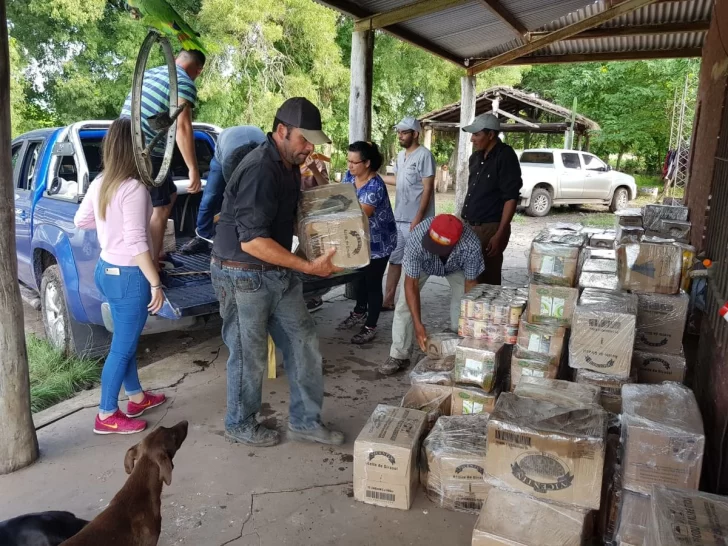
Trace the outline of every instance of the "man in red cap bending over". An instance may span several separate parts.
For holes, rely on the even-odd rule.
[[[456,333],[460,310],[460,301],[464,293],[470,291],[477,283],[477,278],[485,269],[480,241],[469,226],[465,226],[456,216],[443,214],[422,221],[412,232],[406,244],[403,261],[405,298],[400,297],[397,303],[393,320],[390,356],[378,369],[381,374],[390,375],[409,365],[410,352],[414,334],[420,347],[424,352],[426,345],[427,333],[421,319],[420,290],[431,275],[445,277],[451,288],[450,315],[451,329]]]

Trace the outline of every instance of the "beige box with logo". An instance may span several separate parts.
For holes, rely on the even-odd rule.
[[[427,415],[422,411],[384,405],[378,405],[355,441],[354,450],[353,486],[355,499],[365,503],[406,510],[410,508],[417,488],[418,477],[417,466],[417,458],[420,442],[425,430]]]
[[[430,430],[440,416],[446,415],[450,415],[452,390],[450,387],[431,384],[413,384],[405,394],[401,402],[401,407],[419,410],[427,413],[427,430]]]
[[[682,250],[677,246],[669,242],[651,242],[644,240],[638,244],[624,244],[618,246],[617,251],[618,274],[621,288],[624,290],[665,294],[675,294],[679,292],[682,270]]]
[[[452,390],[451,415],[472,415],[493,412],[496,402],[500,389],[496,387],[493,391],[487,392],[476,387],[465,385],[453,385]]]
[[[486,461],[486,471],[506,488],[522,492],[540,499],[590,509],[598,509],[600,505],[600,496],[604,463],[607,420],[606,412],[600,406],[578,407],[572,406],[566,407],[542,400],[503,393],[499,398],[488,425],[488,449]]]
[[[299,232],[300,244],[309,260],[313,260],[323,255],[331,248],[337,249],[331,261],[335,266],[343,268],[360,268],[369,264],[370,254],[370,238],[368,218],[360,211],[353,210],[347,212],[304,218],[299,222]]]
[[[678,383],[668,382],[657,385],[628,384],[623,387],[622,439],[624,447],[623,466],[623,486],[631,491],[645,495],[651,494],[653,485],[667,485],[689,489],[698,489],[701,474],[705,442],[702,419],[695,397],[690,389]]]
[[[673,355],[669,354],[647,352],[635,350],[633,354],[633,366],[638,376],[639,383],[656,384],[665,381],[672,381],[680,383],[684,381],[686,373],[686,361],[683,354],[677,354]]]
[[[728,542],[728,497],[698,492],[660,486],[656,486],[653,491],[650,507],[649,521],[644,546],[725,546]]]
[[[589,525],[586,523],[590,512],[557,506],[531,497],[500,489],[493,489],[489,494],[473,531],[472,546],[581,546],[587,538]]]
[[[595,387],[600,390],[600,403],[605,410],[614,414],[620,414],[622,410],[622,401],[621,390],[623,385],[635,382],[634,373],[627,377],[622,377],[604,374],[587,370],[579,369],[576,373],[575,379],[576,383]]]
[[[575,310],[569,347],[569,366],[576,369],[585,369],[621,377],[630,377],[632,354],[634,342],[637,307],[637,297],[631,294],[591,289],[585,289]]]
[[[689,303],[689,296],[682,291],[680,294],[674,295],[648,294],[638,293],[638,303],[637,330],[635,340],[635,349],[656,353],[677,354],[682,353],[682,343]]]
[[[453,510],[475,513],[479,512],[488,493],[492,487],[484,482],[488,413],[478,415],[443,417],[438,420],[432,431],[423,442],[422,473],[422,482],[429,498],[438,505]]]
[[[579,295],[579,289],[558,286],[540,285],[531,283],[529,287],[529,296],[527,314],[527,322],[534,324],[541,324],[545,323],[556,324],[560,326],[570,326]]]
[[[637,494],[630,491],[624,491],[620,511],[619,519],[615,536],[615,546],[643,546],[650,514],[650,497]]]
[[[600,403],[600,390],[594,386],[561,380],[526,376],[522,378],[514,390],[514,394],[551,402],[555,404],[580,407],[580,406],[589,407]]]

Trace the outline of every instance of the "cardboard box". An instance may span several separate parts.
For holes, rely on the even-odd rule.
[[[427,415],[420,411],[383,405],[378,405],[355,441],[353,478],[354,496],[356,500],[370,504],[407,510],[411,506],[418,483],[417,460],[420,441],[425,431]]]
[[[724,496],[720,496],[697,491],[689,491],[660,486],[655,486],[650,505],[649,521],[644,546],[724,546],[728,541],[728,499]]]
[[[598,387],[586,384],[578,384],[573,382],[560,380],[534,377],[522,377],[514,391],[515,395],[528,397],[551,402],[558,405],[580,407],[590,407],[600,403],[600,391]]]
[[[335,266],[343,268],[360,268],[369,264],[370,256],[370,238],[368,218],[360,211],[352,211],[322,216],[302,217],[299,223],[299,241],[308,259],[313,260],[323,255],[331,248],[337,249],[331,261]]]
[[[635,340],[635,349],[657,353],[680,354],[682,350],[682,342],[690,298],[686,293],[682,292],[676,295],[647,294],[638,293],[638,301],[637,330]]]
[[[607,422],[606,412],[597,405],[584,408],[566,407],[549,402],[528,397],[523,397],[510,393],[501,393],[488,425],[488,449],[486,461],[486,471],[506,488],[524,493],[540,499],[590,509],[599,509],[605,450],[605,442]]]
[[[678,206],[651,204],[645,206],[643,212],[643,226],[646,230],[657,231],[661,231],[663,225],[662,221],[666,220],[671,221],[680,221],[684,222],[688,220],[689,211],[687,207],[679,205]]]
[[[589,257],[584,262],[582,268],[582,272],[601,273],[610,273],[616,275],[617,270],[616,261],[613,259],[606,259],[593,257]]]
[[[637,494],[626,490],[623,494],[618,524],[615,539],[615,546],[643,546],[650,514],[650,497]]]
[[[540,284],[567,286],[571,287],[575,286],[581,245],[574,245],[572,241],[573,237],[547,237],[539,234],[532,243],[529,261],[529,272],[531,281]],[[565,241],[564,244],[558,241]]]
[[[501,489],[492,489],[489,494],[473,531],[472,546],[581,546],[587,538],[587,524],[588,512],[558,506],[527,496]]]
[[[529,302],[527,310],[527,322],[534,324],[542,324],[547,323],[570,327],[579,294],[579,289],[565,287],[542,285],[532,283],[529,287]]]
[[[623,209],[614,213],[617,218],[617,226],[629,226],[642,227],[643,225],[642,209],[638,208],[629,208],[627,209]]]
[[[613,249],[592,249],[588,248],[583,250],[583,255],[585,260],[590,258],[607,260],[616,261],[616,251]]]
[[[666,220],[661,220],[659,223],[659,229],[655,230],[647,230],[646,235],[650,237],[657,237],[671,239],[677,242],[684,243],[689,243],[691,228],[691,222],[674,221]]]
[[[423,443],[422,471],[421,476],[428,498],[439,506],[452,510],[479,513],[491,487],[484,482],[488,413],[483,413],[478,415],[445,417],[440,418]]]
[[[629,377],[631,369],[631,361],[634,342],[637,307],[637,299],[635,295],[609,291],[604,291],[593,289],[584,289],[574,314],[569,350],[569,366],[578,369],[586,369],[621,377]]]
[[[510,379],[510,390],[513,391],[524,377],[547,378],[554,379],[558,376],[559,368],[558,360],[546,354],[528,351],[517,345],[514,350],[511,358]]]
[[[450,386],[453,384],[452,375],[455,359],[453,355],[442,359],[434,359],[427,356],[420,360],[410,373],[410,381],[412,385],[419,384],[428,384],[446,386]]]
[[[675,294],[679,291],[682,271],[682,252],[679,246],[669,243],[660,243],[643,241],[639,244],[633,244],[619,245],[617,249],[618,272],[621,289],[626,290],[651,293],[670,294]]]
[[[621,377],[599,373],[583,369],[578,369],[575,378],[576,383],[584,385],[590,385],[599,389],[600,393],[600,403],[605,410],[614,414],[621,414],[622,410],[622,401],[621,390],[623,385],[636,382],[633,374],[627,377]]]
[[[586,272],[582,272],[579,278],[579,288],[594,288],[604,290],[619,291],[619,279],[615,273]]]
[[[637,371],[639,383],[654,384],[661,383],[664,381],[671,381],[683,383],[686,373],[686,361],[683,354],[672,355],[660,353],[652,353],[635,350],[633,354],[633,368]]]
[[[451,333],[436,333],[428,336],[426,344],[427,350],[427,355],[436,359],[443,358],[448,356],[455,355],[455,351],[460,339],[457,334]]]
[[[335,214],[352,211],[357,212],[361,210],[353,184],[341,184],[331,183],[326,185],[314,187],[301,192],[299,203],[299,214],[304,217]]]
[[[563,353],[563,349],[566,332],[565,328],[554,324],[532,324],[521,318],[518,335],[517,344],[524,350],[551,356],[554,363],[557,364]]]
[[[504,343],[490,343],[485,341],[469,339],[463,339],[456,349],[455,366],[453,372],[453,378],[456,383],[472,385],[489,392],[495,387],[498,371],[500,367]]]
[[[495,407],[497,398],[500,393],[498,387],[490,393],[476,387],[461,385],[453,385],[452,390],[451,415],[469,415],[487,413],[492,412]]]
[[[596,518],[596,536],[601,538],[603,544],[611,544],[615,533],[621,499],[621,484],[618,473],[619,469],[618,454],[620,442],[619,435],[610,432],[607,437],[600,509]]]
[[[422,411],[427,414],[427,430],[431,429],[434,425],[438,418],[444,415],[450,415],[451,399],[451,388],[437,385],[425,384],[416,384],[411,386],[401,401],[401,407]]]
[[[626,244],[639,244],[644,236],[645,231],[642,227],[622,226],[618,226],[615,239],[617,245]]]
[[[592,248],[610,249],[614,248],[615,238],[615,231],[610,230],[599,234],[595,234],[590,237],[589,244]]]
[[[622,436],[624,445],[623,470],[623,486],[633,492],[650,495],[653,485],[661,484],[689,489],[698,489],[701,472],[705,441],[702,419],[696,400],[691,390],[678,383],[667,382],[657,385],[645,385],[629,384],[622,388],[623,403],[622,426]]]

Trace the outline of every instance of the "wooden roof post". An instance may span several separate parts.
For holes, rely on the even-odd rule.
[[[432,147],[432,142],[433,128],[428,125],[424,127],[424,139],[423,143],[424,147],[431,151]]]
[[[29,372],[24,330],[23,311],[17,275],[17,261],[16,254],[14,192],[11,157],[10,79],[9,43],[5,0],[0,0],[0,253],[4,257],[0,262],[0,314],[3,318],[0,339],[0,444],[0,475],[12,472],[33,463],[38,458],[38,444],[31,413]]]
[[[350,65],[351,75],[349,111],[349,139],[350,143],[358,141],[371,141],[372,118],[373,55],[374,49],[374,30],[354,31],[352,37],[351,61]]]
[[[468,134],[461,133],[458,142],[458,151],[456,169],[456,205],[455,209],[457,214],[461,212],[467,191],[469,172],[469,158],[472,152],[472,144]],[[472,76],[465,76],[461,78],[461,94],[460,127],[471,124],[475,116],[476,108],[476,77]]]

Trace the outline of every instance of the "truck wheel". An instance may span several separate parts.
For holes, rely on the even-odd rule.
[[[543,188],[537,188],[532,191],[529,207],[528,205],[526,212],[529,216],[538,217],[543,217],[548,214],[552,206],[552,200],[550,192]]]
[[[620,187],[615,190],[609,209],[611,212],[615,212],[619,210],[625,209],[628,205],[629,201],[629,194],[627,188]]]
[[[42,276],[40,294],[44,328],[47,340],[55,347],[68,355],[72,349],[71,325],[64,293],[60,270],[58,265],[51,265],[44,272]]]

